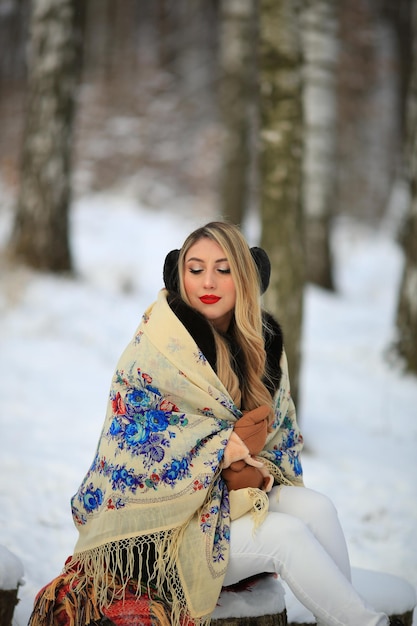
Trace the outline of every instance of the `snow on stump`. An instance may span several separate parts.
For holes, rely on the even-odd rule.
[[[22,584],[23,573],[23,567],[19,559],[6,548],[0,545],[0,622],[1,626],[11,626],[15,607],[18,602],[17,598],[19,585]]]
[[[391,617],[395,616],[400,618],[406,626],[412,626],[414,609],[417,603],[416,593],[413,587],[407,581],[400,577],[385,573],[356,568],[352,568],[352,582],[354,587],[367,603],[379,612],[385,613]],[[288,619],[288,626],[311,626],[316,623],[312,614],[297,600],[285,583],[286,604]]]
[[[287,626],[287,620],[283,586],[276,576],[268,575],[247,579],[238,584],[223,588],[217,603],[217,606],[211,617],[211,626]]]

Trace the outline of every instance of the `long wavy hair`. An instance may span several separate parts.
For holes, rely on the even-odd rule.
[[[188,251],[201,238],[206,237],[217,243],[223,250],[228,260],[236,291],[236,302],[233,317],[228,332],[239,345],[244,363],[245,380],[241,386],[232,364],[232,357],[227,339],[212,326],[216,345],[217,373],[236,405],[243,410],[250,410],[264,404],[270,405],[272,419],[272,398],[263,381],[266,374],[266,355],[263,334],[263,324],[260,294],[260,278],[248,244],[237,226],[223,222],[211,222],[191,233],[186,239],[180,251],[178,265],[180,293],[183,300],[190,305],[184,286],[184,274],[185,258]]]

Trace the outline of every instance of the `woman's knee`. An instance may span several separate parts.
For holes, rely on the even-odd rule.
[[[337,517],[337,511],[332,501],[325,495],[314,490],[303,487],[284,487],[280,490],[277,506],[275,510],[298,517],[307,523],[311,523],[317,520],[321,522],[324,520]]]
[[[239,519],[232,522],[231,531],[231,554],[226,579],[228,584],[257,573],[272,572],[282,575],[284,566],[294,562],[295,554],[309,554],[311,550],[311,545],[316,543],[313,533],[303,521],[297,517],[286,514],[270,512],[262,524],[255,530],[246,528],[248,520]]]
[[[321,519],[327,519],[334,516],[337,517],[337,511],[335,506],[333,502],[327,495],[311,490],[309,490],[312,495],[313,503],[312,510],[318,514]]]

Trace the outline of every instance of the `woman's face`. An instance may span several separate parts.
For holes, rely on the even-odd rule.
[[[190,247],[185,257],[183,282],[186,293],[191,305],[213,323],[216,328],[223,332],[227,331],[232,318],[236,300],[236,293],[234,281],[231,275],[229,263],[223,250],[217,243],[207,237],[203,237]]]

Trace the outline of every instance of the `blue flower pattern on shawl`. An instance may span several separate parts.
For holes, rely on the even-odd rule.
[[[118,451],[128,450],[132,456],[143,455],[143,467],[150,468],[164,460],[166,450],[170,445],[170,441],[188,422],[185,414],[178,411],[178,407],[162,397],[158,390],[151,385],[152,377],[138,369],[135,381],[131,375],[126,376],[123,371],[116,371],[116,381],[127,385],[127,391],[123,400],[120,392],[111,391],[110,398],[113,410],[113,418],[105,437],[116,442]],[[122,493],[136,494],[138,490],[157,490],[160,483],[173,486],[186,477],[191,477],[191,467],[193,458],[198,456],[206,443],[206,439],[202,439],[191,449],[189,454],[181,458],[175,458],[163,464],[160,473],[154,471],[150,474],[136,473],[134,468],[127,469],[126,464],[121,465],[110,462],[97,454],[84,483],[77,495],[78,507],[73,499],[72,511],[76,522],[80,525],[87,523],[87,516],[97,511],[104,501],[104,494],[100,488],[94,488],[93,483],[84,484],[91,474],[96,473],[109,479],[113,490]],[[219,476],[214,485],[210,507],[202,511],[200,518],[200,526],[202,533],[212,532],[214,523],[213,562],[220,562],[225,560],[226,547],[230,540],[229,509],[228,496],[224,497],[224,483]],[[107,509],[119,509],[125,506],[126,500],[120,496],[107,499]],[[194,490],[208,489],[211,480],[207,475],[203,480],[196,478],[193,483]],[[206,462],[214,473],[223,455],[221,449],[216,460]],[[214,416],[212,410],[206,407],[200,411],[202,415]],[[226,420],[217,420],[221,430],[230,426]],[[221,404],[230,405],[226,398],[221,398]],[[213,506],[213,499],[218,501]],[[80,512],[80,504],[84,511]]]
[[[120,391],[111,391],[110,400],[113,411],[113,418],[107,431],[103,435],[106,439],[114,441],[119,454],[126,449],[132,457],[141,455],[143,468],[149,469],[154,468],[150,473],[136,473],[134,468],[127,468],[126,463],[121,465],[113,463],[97,454],[84,482],[73,501],[72,511],[78,524],[86,523],[86,515],[96,512],[104,502],[104,496],[101,488],[94,488],[93,483],[87,483],[91,474],[96,473],[109,479],[113,490],[123,494],[136,494],[138,489],[145,492],[150,489],[157,490],[159,483],[174,486],[185,477],[192,478],[191,469],[193,458],[199,455],[207,440],[202,439],[182,458],[173,458],[162,464],[158,472],[154,466],[162,462],[170,445],[170,440],[176,437],[188,423],[186,415],[180,412],[177,406],[170,401],[162,397],[157,388],[152,386],[152,377],[138,368],[135,375],[117,370],[115,376],[116,383],[126,386],[126,392],[123,399]],[[120,498],[108,498],[107,508],[122,508],[125,504],[125,499]],[[210,479],[206,476],[203,481],[196,479],[193,486],[196,490],[209,487]],[[213,472],[221,459],[217,458],[206,463]],[[221,430],[231,426],[224,420],[217,420]],[[213,416],[212,409],[205,408],[200,410],[200,414]],[[79,511],[80,504],[84,512]]]
[[[268,445],[268,439],[266,445],[260,456],[269,461],[282,473],[283,483],[292,484],[296,479],[301,485],[303,473],[300,455],[300,451],[303,446],[303,437],[296,422],[295,413],[295,408],[288,389],[283,386],[280,387],[275,407],[275,419],[272,427],[280,431],[279,444]],[[284,397],[286,397],[286,411],[283,415],[281,408],[282,402]],[[294,478],[289,481],[285,480],[288,474]]]

